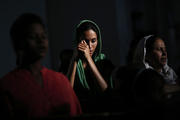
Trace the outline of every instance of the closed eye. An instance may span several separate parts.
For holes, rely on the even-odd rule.
[[[90,41],[93,43],[97,41],[97,40],[98,39],[94,38]]]

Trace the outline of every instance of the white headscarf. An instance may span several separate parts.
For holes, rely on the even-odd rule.
[[[137,45],[137,46],[134,53],[133,59],[133,63],[139,67],[143,69],[154,69],[153,67],[149,65],[149,63],[145,61],[146,53],[146,41],[150,39],[148,38],[155,36],[153,35],[150,35],[146,36],[142,39],[141,39]],[[169,67],[167,63],[166,63],[162,69],[160,73],[164,78],[167,84],[176,84],[177,75],[176,74],[173,69]]]

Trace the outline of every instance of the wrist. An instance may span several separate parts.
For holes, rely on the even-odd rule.
[[[84,56],[86,57],[87,61],[92,60],[92,57],[89,55]]]

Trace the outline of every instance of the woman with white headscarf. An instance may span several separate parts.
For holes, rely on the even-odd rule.
[[[168,63],[167,53],[165,44],[162,38],[154,35],[148,35],[150,36],[146,36],[142,39],[140,41],[138,44],[136,49],[134,55],[133,63],[137,65],[139,67],[145,69],[152,69],[156,71],[162,75],[164,79],[167,84],[177,84],[177,76],[173,69],[170,67],[169,67],[167,63]]]
[[[161,103],[167,98],[171,98],[173,94],[178,92],[180,89],[177,79],[178,77],[172,68],[168,66],[168,61],[166,47],[164,41],[161,37],[153,35],[149,35],[142,38],[139,42],[134,52],[133,60],[133,64],[138,68],[139,68],[139,71],[136,76],[135,79],[133,86],[133,91],[135,99],[136,100],[141,101],[140,103],[145,100],[146,102],[150,100],[155,102]]]

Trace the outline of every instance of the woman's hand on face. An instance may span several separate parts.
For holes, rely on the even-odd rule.
[[[90,50],[88,44],[84,41],[86,40],[82,40],[78,45],[78,50],[82,51],[84,54],[84,55],[86,58],[91,57],[90,54]]]

